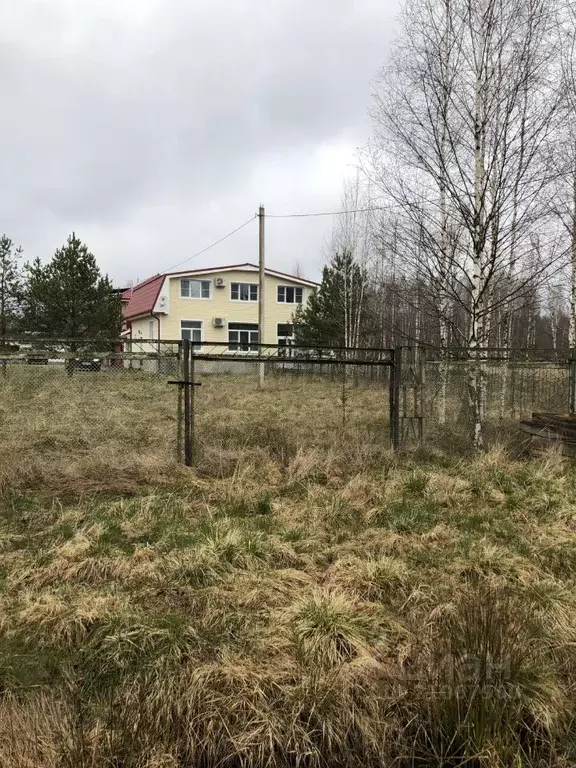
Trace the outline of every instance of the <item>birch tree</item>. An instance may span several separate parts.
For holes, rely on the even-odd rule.
[[[370,155],[370,172],[386,200],[392,200],[403,213],[406,240],[418,238],[421,247],[403,252],[404,259],[413,273],[422,276],[430,287],[429,295],[440,318],[441,337],[445,340],[450,322],[448,307],[464,314],[463,343],[470,351],[468,390],[475,448],[483,448],[484,392],[483,359],[499,309],[501,317],[521,294],[547,273],[547,253],[539,246],[541,261],[535,270],[534,235],[545,228],[545,192],[552,180],[546,155],[557,115],[558,97],[553,79],[558,44],[550,0],[409,0],[404,11],[402,34],[389,65],[380,77],[372,111],[375,129]]]
[[[367,275],[372,258],[372,235],[371,231],[370,190],[363,185],[358,172],[355,177],[344,182],[341,206],[344,214],[336,218],[332,236],[332,252],[346,257],[347,266],[342,271],[344,281],[343,288],[342,304],[345,347],[357,348],[360,344],[366,313],[366,301]]]
[[[553,157],[556,176],[551,198],[551,209],[561,226],[569,255],[569,281],[570,287],[569,310],[569,346],[571,350],[576,349],[576,6],[568,2],[559,13],[558,23],[560,32],[561,48],[561,86],[563,119],[560,124]]]
[[[294,318],[298,343],[311,346],[337,346],[356,349],[364,342],[366,321],[368,317],[368,273],[372,256],[369,191],[362,184],[358,173],[354,179],[347,180],[344,184],[341,207],[344,213],[335,219],[329,251],[328,264],[323,268],[322,282],[318,291],[310,297],[308,305],[299,309]]]

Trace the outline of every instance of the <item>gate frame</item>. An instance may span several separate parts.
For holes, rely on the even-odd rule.
[[[196,352],[190,340],[184,339],[182,343],[182,380],[168,383],[179,385],[184,397],[184,462],[186,466],[192,466],[194,461],[195,425],[195,407],[194,386],[201,386],[200,382],[194,382],[195,361],[248,361],[252,363],[281,362],[301,362],[313,365],[320,365],[347,366],[377,366],[389,369],[389,394],[390,418],[389,431],[391,444],[394,449],[399,448],[398,413],[399,398],[397,388],[399,380],[396,374],[395,350],[390,348],[352,348],[336,347],[323,350],[294,345],[290,345],[290,354],[286,355],[286,346],[254,343],[249,346],[258,348],[258,353],[247,356],[235,350],[231,351],[228,342],[202,342],[200,351]],[[374,360],[362,359],[361,352],[376,353],[384,358]],[[312,356],[298,357],[292,353],[300,348],[316,354]],[[178,433],[179,439],[178,446],[182,445],[181,432],[181,406],[179,405]],[[222,352],[215,351],[223,348],[228,351]],[[332,356],[336,351],[342,355]],[[347,353],[353,353],[350,358]]]
[[[391,359],[390,396],[390,431],[391,443],[394,450],[400,450],[412,433],[418,443],[422,445],[424,441],[425,403],[425,387],[426,349],[420,346],[398,346],[393,351]],[[407,374],[411,374],[412,382],[407,382]],[[408,408],[410,398],[412,409]],[[408,391],[412,392],[411,399]]]

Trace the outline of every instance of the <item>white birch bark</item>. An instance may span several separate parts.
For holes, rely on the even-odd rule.
[[[554,171],[548,167],[548,147],[556,126],[559,98],[553,76],[557,44],[552,0],[408,0],[403,39],[382,78],[382,89],[376,96],[374,112],[375,136],[368,164],[374,182],[399,210],[402,238],[397,256],[408,277],[418,275],[430,285],[430,300],[440,318],[439,341],[442,349],[450,332],[469,348],[468,404],[470,409],[473,443],[479,450],[484,444],[483,426],[486,417],[485,356],[481,351],[496,331],[502,340],[510,337],[511,313],[532,290],[541,290],[553,252],[545,246],[534,247],[549,215],[547,197]],[[504,332],[495,327],[498,318],[506,320]],[[440,419],[448,416],[440,403]],[[534,253],[540,259],[534,270]],[[451,319],[451,314],[459,318],[457,326]],[[420,242],[423,248],[409,247]]]

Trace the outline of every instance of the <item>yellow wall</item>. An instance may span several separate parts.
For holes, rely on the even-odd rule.
[[[141,318],[131,321],[132,335],[133,340],[137,340],[138,338],[145,339],[150,339],[150,322],[153,321],[153,330],[154,328],[153,338],[157,339],[157,322],[155,319],[148,316],[148,317]]]
[[[131,350],[126,346],[127,351],[130,351],[135,354],[153,354],[157,353],[157,346],[150,344],[138,344],[139,339],[150,339],[150,323],[153,322],[153,333],[152,338],[158,339],[158,324],[156,319],[148,316],[131,320],[132,341]]]
[[[189,299],[180,297],[180,277],[170,278],[169,297],[169,314],[161,315],[161,339],[179,339],[181,335],[180,328],[180,320],[203,321],[202,337],[205,342],[228,342],[228,322],[258,323],[258,302],[231,301],[230,296],[230,282],[258,283],[258,272],[231,271],[204,275],[198,274],[190,275],[190,279],[211,280],[211,299]],[[277,285],[299,286],[288,279],[282,279],[267,275],[265,291],[265,333],[260,343],[277,344],[277,323],[289,323],[297,307],[295,304],[277,303]],[[214,328],[211,321],[215,317],[224,317],[227,324],[222,328]],[[225,288],[215,288],[213,282],[215,277],[222,277],[226,283]],[[303,285],[303,303],[306,303],[312,289]]]

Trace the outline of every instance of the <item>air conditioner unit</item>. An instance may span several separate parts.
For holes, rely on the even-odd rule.
[[[214,280],[214,284],[216,288],[221,288],[225,287],[225,282],[224,278],[220,277],[216,277]]]
[[[225,318],[219,317],[214,317],[213,320],[213,327],[218,328],[224,327],[226,322]]]
[[[167,296],[161,296],[159,300],[159,305],[160,309],[164,309],[167,307],[168,301]]]

